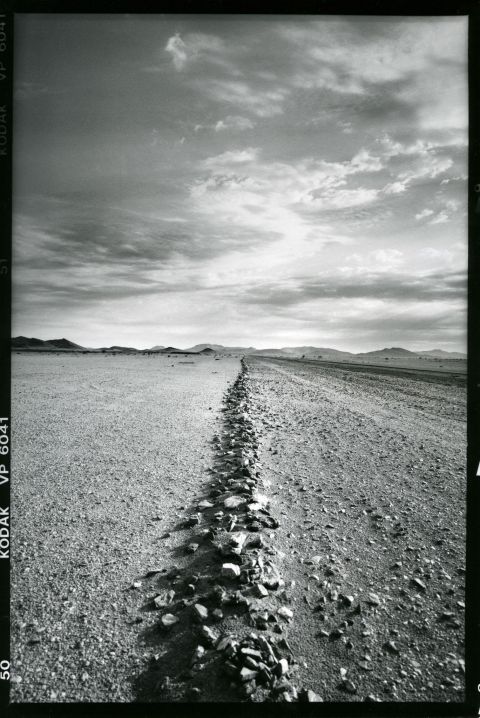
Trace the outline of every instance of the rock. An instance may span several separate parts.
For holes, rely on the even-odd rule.
[[[186,552],[191,554],[195,553],[198,549],[199,548],[199,544],[197,543],[191,543],[187,545]]]
[[[394,641],[389,640],[383,644],[383,649],[393,654],[399,654],[399,650]]]
[[[147,578],[151,577],[165,570],[161,568],[153,568],[149,570],[146,572],[145,576]]]
[[[230,509],[232,508],[236,508],[241,505],[247,502],[246,501],[245,499],[239,496],[231,496],[224,500],[224,505],[225,507]]]
[[[223,636],[218,642],[216,646],[216,650],[219,651],[223,651],[229,646],[233,643],[235,642],[233,638],[234,637],[227,635],[229,636]]]
[[[220,621],[222,620],[224,616],[223,612],[219,608],[215,608],[212,612],[212,616],[216,621]]]
[[[190,517],[184,522],[184,526],[185,528],[189,528],[193,527],[197,525],[201,522],[201,515],[197,514]]]
[[[256,584],[254,588],[256,596],[259,598],[264,598],[268,596],[268,590],[261,584]]]
[[[307,690],[305,696],[305,700],[308,702],[323,702],[323,699],[316,693],[312,690]]]
[[[215,505],[213,503],[207,500],[202,500],[198,505],[198,510],[201,511],[210,508],[211,508]]]
[[[274,673],[279,677],[281,677],[285,675],[289,672],[289,666],[288,662],[285,658],[281,658],[275,666],[274,669]]]
[[[288,620],[293,618],[293,612],[288,608],[284,606],[281,606],[277,611],[278,615]]]
[[[229,563],[224,563],[222,566],[222,575],[228,578],[238,578],[240,575],[240,568],[237,564]]]
[[[328,635],[330,640],[338,640],[344,633],[343,629],[338,628],[334,628]],[[323,633],[322,631],[319,633]]]
[[[376,606],[380,605],[381,601],[378,595],[374,593],[369,593],[367,597],[366,602],[370,604],[371,605]]]
[[[347,692],[353,694],[357,693],[357,687],[352,681],[348,679],[344,679],[342,682],[341,687]]]
[[[208,643],[214,644],[218,639],[218,637],[216,633],[208,626],[203,625],[201,628],[201,635],[205,638]]]
[[[202,622],[208,619],[208,613],[209,613],[207,608],[201,604],[196,603],[193,608],[194,612],[196,618]]]
[[[162,624],[165,628],[169,628],[179,622],[179,618],[175,616],[172,614],[167,613],[162,616],[160,620]]]
[[[426,590],[426,585],[418,578],[415,577],[411,579],[411,583],[421,590],[424,591]]]
[[[204,657],[206,651],[205,650],[204,646],[200,645],[199,644],[196,648],[192,658],[192,662],[195,662],[199,660]]]
[[[230,540],[230,544],[241,551],[243,547],[248,536],[248,534],[244,532],[236,532],[232,534]]]
[[[240,672],[240,680],[243,682],[247,682],[251,681],[255,679],[258,673],[258,672],[249,668],[245,667],[243,667]]]
[[[132,583],[132,587],[135,588],[140,588],[142,586],[142,582],[140,581],[135,581]]]
[[[248,657],[252,658],[258,661],[262,660],[262,653],[259,651],[255,649],[251,648],[247,646],[247,647],[243,646],[245,647],[240,648],[240,652],[241,656]]]
[[[202,690],[197,687],[192,686],[187,689],[186,693],[186,697],[193,701],[198,701],[202,694]]]

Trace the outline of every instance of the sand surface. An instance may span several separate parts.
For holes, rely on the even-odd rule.
[[[409,378],[402,371],[379,373],[376,369],[249,358],[252,381],[253,413],[262,417],[260,457],[265,477],[271,481],[272,514],[278,518],[277,547],[284,552],[283,573],[296,583],[290,590],[295,616],[288,636],[301,667],[299,678],[327,700],[363,700],[368,694],[379,700],[463,700],[465,521],[466,392],[460,378],[421,373]]]
[[[13,701],[171,701],[188,700],[463,701],[463,635],[465,544],[465,381],[464,374],[395,370],[247,356],[241,384],[239,358],[196,358],[186,365],[183,358],[13,355],[13,465],[12,662],[17,681],[12,688]],[[221,575],[225,560],[238,564],[239,578]],[[171,629],[161,625],[164,615],[175,617]],[[254,679],[243,680],[240,672],[253,669]],[[231,550],[247,535],[246,549]]]
[[[211,441],[226,385],[238,376],[239,359],[196,358],[192,365],[167,357],[13,355],[12,513],[12,665],[21,682],[12,683],[12,701],[129,701],[135,699],[134,681],[142,672],[149,656],[140,642],[142,591],[131,588],[133,581],[145,574],[146,569],[161,563],[179,540],[175,533],[167,541],[161,538],[182,513],[182,509],[205,481],[212,461]]]

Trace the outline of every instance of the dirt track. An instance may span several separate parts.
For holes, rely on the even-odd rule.
[[[380,700],[463,700],[463,679],[465,512],[465,390],[457,387],[458,379],[417,375],[414,379],[377,373],[373,370],[288,361],[248,358],[252,381],[253,414],[263,417],[261,456],[264,476],[271,481],[272,514],[278,518],[277,547],[284,552],[284,575],[297,582],[290,590],[295,615],[289,638],[300,666],[299,680],[312,686],[326,700],[362,700],[369,695]]]

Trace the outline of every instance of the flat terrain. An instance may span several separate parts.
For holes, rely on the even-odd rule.
[[[54,355],[13,355],[13,474],[12,633],[13,701],[149,701],[306,700],[306,689],[325,701],[463,701],[465,514],[465,374],[248,356],[241,377],[239,358]],[[237,563],[239,576],[221,574],[224,561]],[[242,679],[239,671],[250,672],[255,678]]]
[[[130,701],[135,699],[133,682],[146,666],[146,650],[139,641],[143,623],[139,610],[144,600],[141,589],[132,588],[132,583],[171,554],[179,537],[162,538],[181,515],[186,503],[202,485],[212,461],[211,441],[226,385],[235,379],[241,366],[238,359],[195,358],[194,364],[181,363],[184,358],[13,354],[12,578],[12,663],[18,682],[12,684],[12,701]]]
[[[254,415],[262,417],[260,457],[265,481],[271,481],[272,513],[279,521],[275,544],[283,554],[283,576],[296,583],[289,590],[294,616],[288,637],[300,666],[299,679],[327,700],[362,700],[369,695],[379,700],[463,700],[463,680],[466,415],[464,377],[417,371],[413,377],[400,370],[379,372],[376,368],[248,357]]]

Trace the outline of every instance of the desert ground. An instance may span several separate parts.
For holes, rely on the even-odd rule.
[[[166,357],[32,354],[13,354],[12,591],[12,702],[310,701],[461,701],[464,697],[464,633],[466,393],[463,367],[448,372],[260,357]]]

